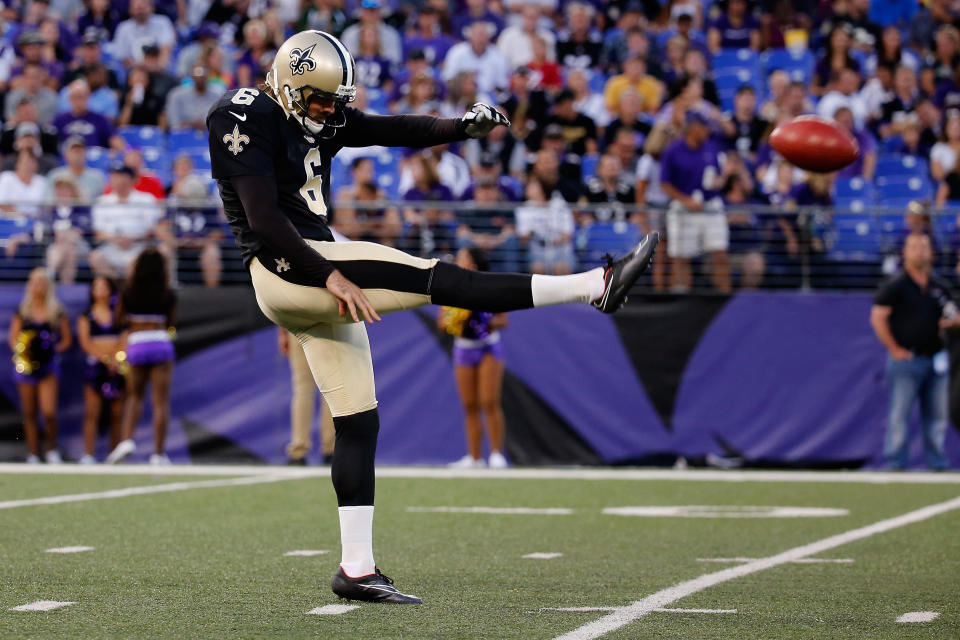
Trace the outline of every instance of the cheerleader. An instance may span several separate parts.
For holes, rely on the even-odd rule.
[[[136,259],[118,305],[117,320],[127,326],[122,341],[129,370],[127,375],[126,396],[122,424],[122,440],[105,459],[108,464],[119,462],[135,451],[134,431],[142,412],[147,383],[151,384],[154,434],[154,453],[148,458],[151,465],[169,465],[170,461],[165,452],[165,443],[170,411],[170,393],[175,354],[171,336],[176,303],[175,295],[168,285],[169,280],[164,257],[154,248],[146,248]]]
[[[117,287],[113,281],[100,275],[94,279],[90,288],[89,309],[77,319],[77,331],[78,341],[86,356],[84,395],[85,408],[83,428],[85,455],[79,460],[79,464],[92,464],[96,462],[94,455],[98,424],[102,411],[106,409],[110,418],[110,446],[111,450],[119,444],[125,385],[123,373],[126,367],[121,350],[121,329],[115,318]]]
[[[60,355],[70,347],[72,340],[68,318],[64,307],[56,297],[54,287],[44,268],[38,267],[31,271],[21,303],[11,322],[8,341],[13,354],[14,376],[20,397],[24,423],[24,431],[29,453],[26,461],[31,464],[40,463],[40,452],[38,428],[38,414],[42,415],[45,435],[45,461],[56,465],[63,461],[57,447],[57,420],[58,384],[60,369]]]
[[[485,415],[490,446],[489,467],[504,468],[508,463],[502,452],[504,441],[504,417],[501,404],[502,383],[505,369],[503,350],[499,332],[507,323],[505,313],[474,312],[450,307],[442,307],[438,319],[439,328],[454,336],[453,359],[457,384],[465,412],[468,454],[450,466],[460,468],[474,468],[487,466],[482,457],[482,442],[483,436],[480,412]],[[490,270],[488,260],[480,248],[461,249],[457,255],[456,264],[463,268],[484,271]]]

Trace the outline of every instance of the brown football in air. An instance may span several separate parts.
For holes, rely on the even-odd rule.
[[[800,168],[812,172],[827,173],[839,170],[855,161],[860,153],[858,143],[852,135],[832,121],[815,116],[801,116],[775,128],[770,137],[770,145],[791,163]]]

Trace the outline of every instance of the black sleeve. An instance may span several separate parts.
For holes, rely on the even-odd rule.
[[[255,117],[261,114],[243,112],[244,120],[240,121],[235,115],[231,116],[228,110],[217,109],[208,116],[209,140],[212,174],[215,179],[226,179],[235,176],[255,175],[262,176],[272,176],[274,172],[274,155],[279,147],[277,143],[280,139],[279,134],[271,131],[270,123],[264,117]]]
[[[338,134],[340,144],[345,147],[385,146],[422,148],[442,144],[466,140],[465,126],[460,118],[440,118],[424,115],[407,115],[385,116],[367,114],[353,108],[345,108],[346,125]]]
[[[260,236],[271,249],[287,258],[292,265],[296,265],[298,271],[318,287],[325,287],[326,280],[335,269],[333,265],[305,242],[287,216],[282,213],[279,206],[276,180],[271,176],[241,175],[229,178],[240,200],[252,231]]]
[[[878,306],[892,307],[896,304],[900,296],[899,278],[894,278],[883,284],[875,295],[874,300],[874,304]]]

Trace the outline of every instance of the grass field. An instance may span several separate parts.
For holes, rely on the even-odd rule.
[[[323,470],[302,472],[268,468],[192,469],[156,476],[126,466],[111,475],[97,469],[55,474],[6,464],[0,471],[0,638],[425,638],[608,639],[960,638],[960,477],[953,475],[817,475],[745,473],[520,472],[509,475],[476,471],[467,477],[431,470],[383,470],[378,480],[375,545],[378,562],[401,590],[423,597],[424,606],[404,607],[365,604],[340,615],[307,615],[316,608],[339,603],[328,587],[339,558],[338,527],[333,491]],[[833,515],[813,517],[741,517],[758,513],[708,511],[706,515],[739,517],[647,517],[603,514],[605,507],[688,506],[828,507]],[[482,507],[560,510],[548,513],[472,513],[424,511],[433,507]],[[76,603],[50,611],[10,611],[13,607],[44,600]],[[897,623],[901,614],[920,611],[940,614],[928,623]],[[71,554],[46,553],[46,549],[81,545],[95,549]],[[778,554],[824,540],[830,549]],[[327,554],[288,557],[291,550],[326,550]],[[39,505],[38,497],[82,496]],[[523,559],[530,553],[563,554],[550,559]],[[656,609],[721,610],[725,613],[660,611]],[[912,512],[910,518],[862,529]],[[916,510],[948,502],[936,511]],[[830,537],[856,531],[850,539]],[[604,610],[562,611],[578,607]]]

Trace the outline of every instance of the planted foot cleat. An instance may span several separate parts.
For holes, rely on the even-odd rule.
[[[360,601],[395,604],[422,604],[422,600],[415,596],[401,593],[393,585],[395,581],[384,575],[377,567],[374,573],[354,578],[347,576],[341,566],[333,576],[331,585],[334,593],[341,598]]]

